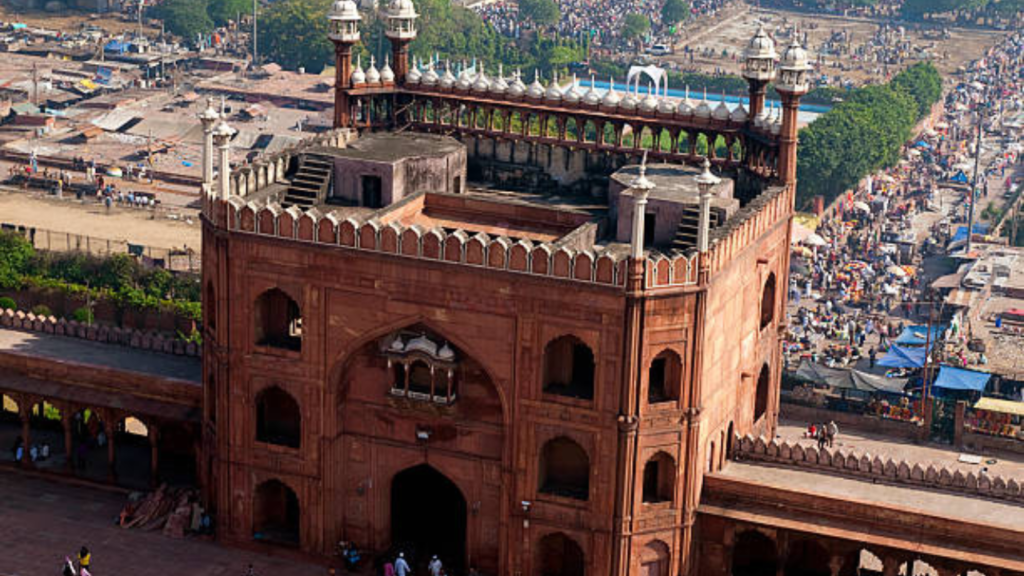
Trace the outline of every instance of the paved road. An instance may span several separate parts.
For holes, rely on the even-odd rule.
[[[159,533],[122,529],[113,523],[125,499],[123,495],[93,488],[66,485],[0,468],[0,540],[4,548],[0,568],[4,576],[44,576],[58,574],[61,562],[84,544],[92,550],[94,574],[101,576],[242,576],[250,562],[257,576],[322,576],[328,572],[325,567],[243,551],[195,539],[172,539]]]

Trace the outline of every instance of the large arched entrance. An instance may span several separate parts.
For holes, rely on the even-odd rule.
[[[391,532],[393,548],[406,554],[412,561],[414,573],[426,573],[425,567],[432,555],[437,555],[450,573],[458,574],[463,572],[466,554],[467,510],[466,502],[459,488],[450,480],[431,466],[423,464],[405,470],[395,475],[391,488]]]

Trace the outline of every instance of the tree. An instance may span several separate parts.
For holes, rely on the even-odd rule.
[[[331,0],[278,0],[270,5],[260,17],[260,51],[273,61],[286,68],[293,69],[303,66],[308,72],[319,73],[332,56],[332,45],[328,37],[328,25],[326,16]]]
[[[210,18],[216,26],[221,26],[226,25],[228,21],[237,19],[241,13],[243,15],[251,14],[252,8],[252,0],[209,0],[207,11]]]
[[[622,33],[623,37],[628,41],[632,41],[643,37],[650,31],[651,23],[649,18],[639,13],[629,13],[624,19]]]
[[[662,8],[661,13],[662,22],[666,25],[670,26],[676,24],[685,20],[689,14],[690,10],[690,4],[684,0],[666,0]]]
[[[20,285],[23,275],[27,273],[34,253],[32,245],[20,235],[13,232],[0,232],[0,288],[14,288]]]
[[[552,26],[557,24],[560,19],[561,15],[560,9],[554,0],[519,0],[519,7],[520,16],[530,20],[539,26]]]
[[[207,0],[166,0],[151,9],[150,13],[152,17],[162,21],[167,31],[184,39],[189,42],[195,41],[197,34],[205,34],[211,31],[214,25],[207,11]]]

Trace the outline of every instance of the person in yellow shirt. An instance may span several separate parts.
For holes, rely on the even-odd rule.
[[[84,569],[88,570],[90,566],[91,560],[91,554],[86,546],[82,546],[82,547],[78,555],[78,562],[80,571]]]

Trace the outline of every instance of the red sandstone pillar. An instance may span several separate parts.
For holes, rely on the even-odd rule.
[[[108,422],[104,422],[104,430],[107,437],[108,474],[108,481],[112,483],[116,482],[115,453],[115,449],[114,426]]]
[[[622,385],[620,389],[620,407],[618,419],[618,445],[616,475],[616,493],[613,537],[612,564],[610,574],[614,576],[627,576],[630,570],[631,548],[631,537],[636,487],[635,483],[637,452],[637,433],[639,426],[639,382],[641,373],[643,297],[643,281],[644,259],[630,258],[628,265],[625,329],[625,342]]]
[[[151,423],[148,429],[148,438],[151,450],[150,475],[150,485],[155,488],[159,483],[159,452],[158,433],[156,427]],[[197,473],[201,473],[201,469],[197,467]]]
[[[73,447],[72,426],[73,422],[71,406],[66,406],[61,415],[61,420],[64,434],[65,456],[66,460],[65,465],[65,469],[70,473],[73,469]]]
[[[30,429],[30,420],[32,407],[30,404],[27,409],[23,405],[21,412],[23,447],[21,462],[23,466],[28,467],[33,466],[30,457],[31,438]]]
[[[747,116],[751,119],[755,118],[764,108],[764,104],[767,82],[748,78],[750,109]]]
[[[800,95],[786,92],[780,92],[782,99],[782,108],[783,112],[782,125],[779,137],[778,178],[784,184],[795,184],[796,180],[797,148],[797,118]]]
[[[335,58],[336,70],[335,79],[334,128],[348,127],[351,123],[350,106],[347,90],[348,90],[351,76],[351,43],[335,42]]]

